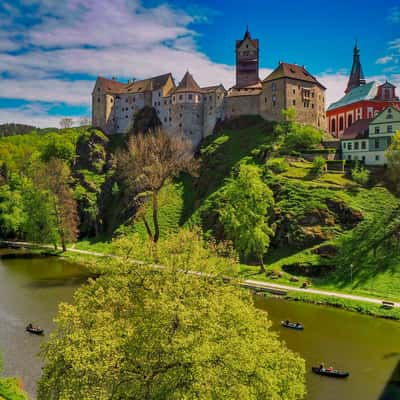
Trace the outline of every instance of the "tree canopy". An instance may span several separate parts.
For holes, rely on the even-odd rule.
[[[224,187],[221,197],[221,206],[218,212],[225,231],[228,238],[232,240],[236,248],[240,254],[246,257],[255,256],[263,267],[263,257],[268,249],[273,232],[268,223],[268,212],[274,204],[273,193],[261,178],[260,172],[258,166],[241,164],[237,176],[229,179]]]
[[[277,335],[269,330],[271,325],[266,314],[254,307],[250,293],[231,284],[224,283],[220,272],[212,267],[220,247],[206,244],[196,232],[184,231],[159,246],[159,254],[165,267],[160,269],[147,264],[136,265],[127,259],[116,261],[111,271],[76,291],[75,304],[62,304],[56,321],[58,326],[43,350],[45,366],[39,386],[38,399],[94,399],[256,399],[289,400],[302,399],[305,391],[304,380],[305,365],[303,361],[278,340]],[[204,275],[187,273],[195,265]],[[152,244],[147,240],[148,255]],[[133,250],[138,244],[130,242]]]

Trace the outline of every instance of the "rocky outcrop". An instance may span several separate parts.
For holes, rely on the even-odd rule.
[[[353,208],[348,207],[344,201],[333,199],[327,199],[326,204],[329,210],[330,210],[336,215],[339,222],[343,228],[347,229],[351,229],[355,227],[359,223],[363,220],[363,215],[360,211],[352,209]]]
[[[309,277],[319,277],[324,276],[334,271],[336,267],[332,265],[314,265],[310,263],[293,263],[295,264],[285,265],[282,268],[284,271],[293,275],[297,275]]]

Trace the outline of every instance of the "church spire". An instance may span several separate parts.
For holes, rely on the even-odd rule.
[[[366,83],[361,64],[360,59],[360,51],[358,47],[357,41],[356,39],[353,54],[353,63],[347,87],[345,91],[346,94],[350,92],[352,89],[360,86],[365,84]]]

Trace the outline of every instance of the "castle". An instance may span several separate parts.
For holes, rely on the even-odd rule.
[[[198,145],[202,139],[212,134],[218,121],[245,115],[259,115],[268,120],[280,121],[282,117],[281,111],[289,107],[296,108],[298,122],[310,124],[321,129],[325,129],[325,87],[302,66],[280,62],[276,69],[261,82],[259,75],[259,40],[252,38],[248,28],[243,38],[236,41],[236,84],[227,91],[221,84],[209,87],[200,87],[188,70],[178,85],[176,85],[171,73],[143,80],[124,83],[100,77],[96,81],[92,96],[92,125],[101,129],[108,134],[126,133],[132,128],[136,113],[147,105],[155,109],[163,128],[167,133],[184,136],[191,141],[194,147]]]

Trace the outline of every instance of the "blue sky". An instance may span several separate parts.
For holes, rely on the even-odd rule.
[[[56,126],[63,116],[78,118],[90,115],[90,95],[96,76],[117,76],[121,81],[133,77],[138,79],[171,71],[178,82],[188,68],[201,85],[222,83],[228,88],[234,82],[234,41],[242,37],[247,23],[253,36],[261,40],[261,79],[282,60],[304,65],[326,85],[328,102],[336,100],[343,93],[351,63],[354,40],[358,39],[364,71],[368,79],[388,80],[400,87],[400,7],[397,2],[389,0],[379,3],[368,1],[340,1],[327,2],[312,0],[278,2],[274,1],[252,1],[222,0],[208,1],[177,0],[168,2],[160,0],[3,0],[0,4],[0,122],[21,122],[41,126]]]

